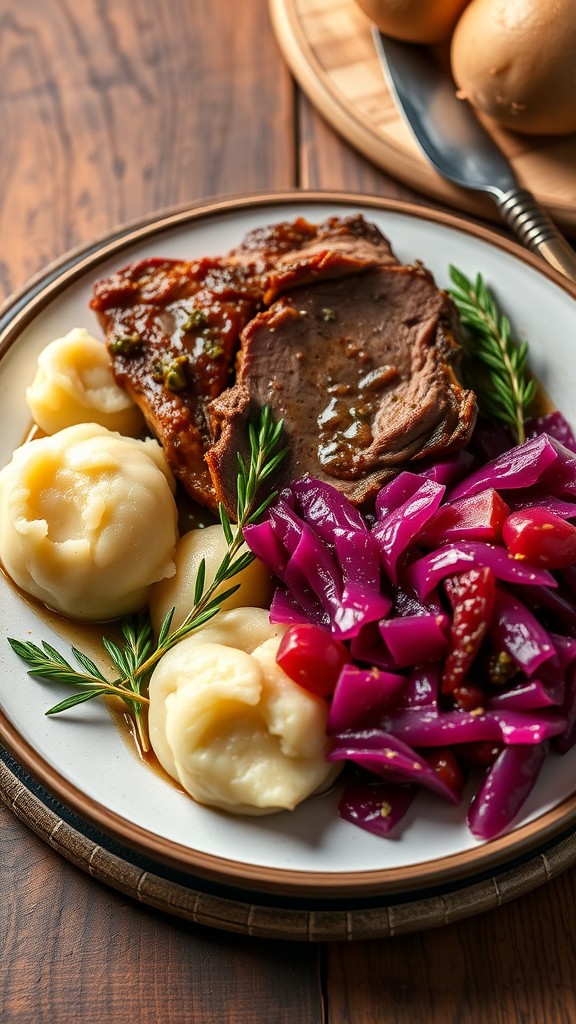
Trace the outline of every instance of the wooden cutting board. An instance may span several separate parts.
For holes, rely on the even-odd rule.
[[[343,137],[377,165],[414,189],[465,212],[497,219],[491,201],[446,182],[428,165],[396,110],[373,46],[370,22],[353,0],[269,0],[269,9],[277,41],[294,76],[315,107]],[[530,190],[565,231],[576,237],[576,135],[557,137],[523,136],[491,127],[491,132],[511,161],[522,185]]]

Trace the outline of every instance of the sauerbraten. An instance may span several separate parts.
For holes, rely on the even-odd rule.
[[[91,305],[103,324],[116,378],[140,407],[150,428],[160,441],[173,472],[194,499],[214,510],[221,500],[232,516],[236,507],[237,453],[246,446],[246,422],[266,404],[283,423],[289,455],[282,468],[282,482],[307,474],[335,485],[359,506],[374,495],[384,482],[405,468],[464,446],[471,435],[476,415],[475,394],[459,385],[455,372],[459,349],[459,323],[452,301],[422,264],[401,265],[380,230],[358,214],[313,225],[302,219],[256,229],[224,257],[195,260],[150,259],[134,263],[96,284]]]

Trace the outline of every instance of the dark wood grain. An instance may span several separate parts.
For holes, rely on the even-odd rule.
[[[576,954],[576,921],[573,913],[576,872],[572,871],[521,899],[488,914],[482,914],[457,925],[382,942],[330,947],[327,1000],[330,1024],[481,1024],[570,1024],[576,1017],[574,962]]]
[[[274,41],[265,0],[241,4],[217,0],[0,0],[0,296],[5,296],[58,255],[123,223],[154,211],[211,196],[298,186],[345,190],[423,201],[346,146],[295,88]],[[83,874],[38,839],[0,803],[0,1019],[3,1024],[60,1024],[109,1022],[231,1024],[568,1024],[575,1022],[576,871],[510,905],[447,928],[385,941],[318,946],[247,939],[199,928],[145,909]]]
[[[385,195],[391,198],[404,199],[418,202],[420,198],[396,180],[380,171],[359,153],[343,145],[341,139],[310,103],[304,94],[300,93],[298,98],[299,158],[299,184],[306,189],[339,189],[369,195]]]
[[[293,84],[279,55],[268,19],[265,0],[253,0],[237,9],[226,0],[33,0],[21,4],[0,0],[0,118],[2,145],[0,168],[0,290],[5,296],[57,255],[140,215],[208,196],[281,188],[295,184],[295,144],[293,128]]]
[[[260,1024],[264,1022],[322,1024],[317,965],[319,951],[315,947],[242,938],[198,927],[143,908],[82,874],[55,854],[0,805],[0,902],[3,910],[0,916],[0,1018],[4,1024],[65,1024],[136,1021],[140,1024],[179,1024],[188,1020],[198,1024]]]

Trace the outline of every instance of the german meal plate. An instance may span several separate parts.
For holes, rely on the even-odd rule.
[[[12,636],[38,643],[46,639],[66,655],[72,642],[82,647],[74,628],[36,607],[2,576],[0,586],[0,739],[19,764],[65,807],[125,847],[177,870],[182,876],[231,886],[243,891],[342,901],[428,891],[480,876],[522,859],[567,834],[576,824],[576,748],[561,758],[551,756],[512,830],[489,843],[474,838],[467,829],[462,809],[422,793],[413,805],[396,837],[383,839],[354,827],[337,816],[338,783],[329,793],[309,799],[294,810],[264,817],[233,816],[196,804],[162,774],[141,761],[101,700],[51,718],[44,712],[67,692],[52,683],[30,678],[7,642]],[[513,322],[517,335],[529,342],[530,365],[554,405],[576,425],[576,288],[529,254],[493,232],[459,218],[400,203],[337,193],[286,193],[216,201],[185,210],[172,211],[127,228],[52,266],[5,306],[0,324],[0,465],[5,465],[30,428],[30,416],[23,396],[43,346],[75,327],[85,327],[99,338],[101,331],[89,304],[94,281],[139,258],[150,256],[192,258],[226,253],[254,227],[302,216],[315,223],[333,214],[362,213],[382,230],[403,262],[421,261],[432,271],[439,287],[449,287],[450,263],[472,278],[480,272]],[[95,645],[97,632],[92,626],[89,641]]]

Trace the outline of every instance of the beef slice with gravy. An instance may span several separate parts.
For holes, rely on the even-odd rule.
[[[471,434],[476,410],[473,394],[460,388],[455,376],[457,318],[451,302],[424,268],[400,265],[386,237],[358,213],[313,224],[302,218],[255,228],[228,255],[188,261],[160,258],[141,260],[96,283],[91,304],[104,329],[116,379],[142,410],[150,429],[163,446],[170,467],[193,499],[214,510],[221,499],[232,516],[236,507],[237,452],[246,451],[247,419],[269,403],[276,418],[283,418],[290,455],[284,467],[284,479],[310,474],[333,483],[359,505],[372,496],[381,484],[406,467],[464,445]]]
[[[317,281],[285,293],[267,310],[258,314],[243,331],[241,356],[235,385],[209,404],[207,410],[215,443],[206,454],[217,495],[232,515],[236,504],[236,451],[245,451],[246,421],[265,405],[270,405],[275,419],[282,419],[289,453],[282,471],[282,480],[308,475],[327,481],[345,493],[357,505],[373,497],[381,485],[403,469],[414,468],[424,459],[444,455],[464,445],[470,437],[476,417],[475,395],[458,384],[453,368],[459,349],[456,341],[457,317],[448,295],[437,288],[431,274],[421,266],[405,266],[390,262],[337,280]]]

